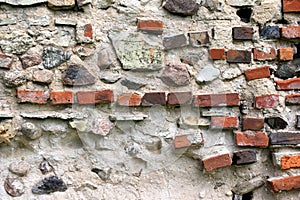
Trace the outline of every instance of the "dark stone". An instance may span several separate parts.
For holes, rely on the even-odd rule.
[[[154,92],[150,93],[145,93],[142,99],[142,106],[160,105],[166,105],[166,97],[165,92]]]
[[[146,84],[144,83],[144,79],[141,79],[133,77],[127,77],[121,81],[121,83],[122,85],[127,87],[128,89],[137,90],[140,88],[145,86]]]
[[[71,55],[71,54],[60,49],[53,47],[48,47],[43,50],[42,58],[43,60],[43,64],[46,69],[51,69],[58,66],[63,63],[70,59]]]
[[[196,14],[198,10],[200,5],[198,4],[196,0],[165,0],[163,3],[165,9],[172,13],[181,15],[186,16],[192,15]]]
[[[269,117],[265,119],[265,122],[273,129],[277,130],[281,129],[285,129],[288,125],[288,124],[285,120],[280,117]]]
[[[256,153],[256,151],[254,150],[243,150],[239,151],[233,152],[233,164],[236,165],[240,165],[249,164],[257,162]]]
[[[251,63],[251,51],[241,50],[229,50],[227,53],[227,62],[230,63]]]
[[[4,188],[7,193],[11,196],[14,197],[18,197],[25,193],[24,187],[24,184],[21,178],[15,178],[7,177],[4,182]]]
[[[164,83],[170,86],[184,86],[189,84],[190,80],[190,76],[185,64],[179,63],[168,63],[162,74],[161,79]]]
[[[69,86],[77,86],[90,85],[95,83],[96,81],[95,77],[89,73],[87,69],[86,70],[83,66],[75,65],[70,65],[63,75],[63,84]]]
[[[298,114],[297,117],[297,124],[296,126],[299,130],[300,126],[300,116]]]
[[[247,27],[235,27],[232,29],[233,35],[233,39],[238,40],[252,40],[253,34],[253,28]]]
[[[280,30],[278,26],[265,26],[265,28],[264,26],[260,32],[260,34],[261,38],[266,39],[280,39]]]
[[[105,181],[109,180],[112,169],[111,168],[105,169],[93,168],[91,171],[97,174],[101,179],[101,180]]]
[[[37,194],[48,194],[59,191],[59,192],[63,192],[67,190],[67,186],[62,179],[61,179],[56,176],[51,176],[46,178],[45,178],[37,183],[37,184],[33,186],[32,191],[32,193]]]
[[[273,145],[299,145],[300,143],[300,132],[273,132],[275,133],[270,133],[269,137],[270,139],[270,144]]]
[[[168,50],[182,47],[187,46],[187,39],[185,35],[183,34],[179,34],[181,35],[168,36],[164,37],[163,40],[163,46]]]
[[[300,67],[299,65],[299,67],[293,64],[289,63],[290,64],[282,64],[282,65],[278,67],[277,71],[275,72],[275,76],[279,78],[284,79],[292,78],[292,77],[296,76],[297,71],[299,71]]]

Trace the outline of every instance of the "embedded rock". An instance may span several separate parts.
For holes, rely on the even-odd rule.
[[[13,58],[10,56],[0,53],[0,68],[10,69],[13,63]]]
[[[63,192],[67,190],[67,186],[62,179],[61,179],[56,176],[52,176],[45,178],[37,183],[37,184],[33,186],[32,191],[32,193],[37,194],[49,194],[55,192]]]
[[[70,65],[63,75],[63,84],[69,86],[77,86],[90,85],[95,83],[96,81],[95,77],[85,68],[83,66],[75,65]]]
[[[51,69],[58,66],[63,63],[70,59],[71,55],[71,54],[60,49],[53,47],[48,47],[44,49],[43,52],[42,59],[43,57],[43,64],[46,69]]]
[[[48,4],[49,8],[53,9],[54,10],[58,10],[73,9],[71,8],[75,7],[75,0],[48,0]]]
[[[181,15],[186,16],[192,15],[196,14],[199,9],[200,5],[199,4],[196,0],[166,0],[162,2],[164,3],[163,4],[165,9],[172,13]]]
[[[166,67],[163,72],[162,76],[160,77],[162,81],[166,84],[170,86],[184,86],[189,84],[190,80],[190,76],[186,67],[185,64],[179,63],[168,63]]]
[[[128,89],[137,90],[140,88],[145,86],[146,84],[145,82],[144,84],[144,79],[137,78],[133,77],[127,77],[121,81],[121,83],[122,85],[127,87]]]
[[[35,66],[35,65],[39,65],[42,61],[42,59],[41,55],[37,54],[26,54],[21,56],[20,55],[20,59],[22,63],[22,66],[24,69]]]
[[[112,49],[108,46],[110,45],[103,45],[100,50],[98,54],[98,67],[103,70],[103,69],[107,69],[108,67],[112,65]]]
[[[30,168],[30,166],[27,162],[23,161],[19,161],[21,162],[14,162],[9,165],[9,171],[19,176],[25,176],[28,172]]]
[[[286,79],[291,78],[295,76],[296,76],[296,72],[299,72],[300,68],[300,66],[297,66],[293,64],[283,64],[280,66],[279,67],[275,73],[275,76],[282,79]]]
[[[37,70],[33,72],[33,81],[39,83],[50,84],[52,82],[54,74],[51,70],[47,70],[46,69],[42,70]]]
[[[288,124],[283,118],[279,117],[267,117],[269,118],[265,118],[265,122],[273,129],[277,130],[284,129],[288,126]]]
[[[22,54],[24,53],[33,46],[34,46],[34,42],[32,38],[26,33],[21,31],[13,31],[7,32],[3,31],[1,32],[0,33],[0,46],[3,52],[3,53]]]
[[[21,130],[24,136],[25,136],[30,139],[35,140],[33,139],[38,139],[42,134],[41,129],[37,127],[34,123],[28,122],[26,122],[22,124],[22,128]]]
[[[196,78],[196,81],[199,83],[207,82],[212,81],[219,77],[220,75],[220,70],[216,68],[215,68],[212,66],[208,66],[206,67],[205,67],[201,70],[200,71]]]
[[[4,182],[4,186],[5,190],[10,196],[14,197],[18,197],[23,195],[25,191],[25,189],[23,181],[19,178],[15,178],[7,177]]]
[[[100,80],[105,83],[110,84],[116,83],[116,82],[122,78],[122,75],[118,72],[120,71],[113,70],[115,71],[108,70],[101,72],[101,74],[99,76]]]
[[[0,143],[9,143],[11,138],[15,137],[16,133],[14,132],[11,124],[9,123],[4,123],[0,124]]]
[[[48,0],[5,0],[5,3],[16,6],[27,6],[37,4],[48,2]]]
[[[23,71],[13,70],[15,71],[9,71],[4,74],[4,84],[8,87],[17,87],[21,85],[22,85],[27,82],[27,76],[25,72]]]

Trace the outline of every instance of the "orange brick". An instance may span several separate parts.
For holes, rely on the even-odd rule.
[[[262,147],[267,147],[269,144],[269,138],[267,134],[268,133],[262,132],[236,132],[235,135],[236,145],[239,146],[245,146]]]
[[[300,1],[298,0],[283,0],[283,12],[300,12]]]
[[[269,185],[274,192],[287,191],[295,189],[300,189],[300,176],[290,176],[286,177],[281,177],[269,178],[267,181]]]
[[[119,95],[117,100],[118,104],[118,105],[125,106],[129,106],[131,107],[136,106],[140,106],[141,102],[141,96],[137,94],[133,93],[129,93],[127,94],[123,94]]]
[[[31,103],[42,104],[46,104],[49,97],[44,91],[40,91],[24,90],[17,90],[17,95],[19,104],[20,103]]]
[[[265,67],[258,68],[246,70],[245,73],[246,78],[248,81],[262,78],[266,78],[270,77],[270,71],[269,66],[265,66]]]
[[[300,167],[300,154],[298,155],[285,156],[281,157],[281,168],[283,169],[298,168]]]
[[[281,30],[282,30],[282,37],[284,38],[291,39],[295,39],[300,38],[300,26],[291,26],[287,27],[283,27]]]
[[[224,60],[226,59],[225,50],[224,48],[219,48],[221,49],[210,49],[210,59],[215,60]]]
[[[262,108],[274,108],[278,106],[279,102],[279,95],[275,94],[270,94],[268,95],[256,96],[255,99],[255,108],[261,109]]]
[[[73,91],[53,91],[55,92],[50,92],[50,99],[52,104],[70,104],[74,103],[74,95]]]
[[[237,117],[211,117],[211,128],[216,129],[238,129],[239,125],[239,121]]]
[[[231,166],[232,162],[232,160],[229,154],[221,154],[223,155],[218,155],[206,158],[202,160],[202,162],[206,171],[207,172],[220,168],[228,166]]]
[[[283,61],[286,61],[293,60],[294,53],[293,48],[280,48],[279,51],[279,59]]]
[[[225,94],[208,94],[198,95],[194,95],[194,106],[197,107],[208,107],[231,106],[238,106],[240,103],[240,98],[238,93],[229,93]]]
[[[162,34],[163,30],[163,22],[159,20],[138,20],[138,30],[150,33]]]
[[[262,61],[269,60],[275,60],[277,56],[276,51],[274,48],[268,48],[267,51],[261,51],[255,48],[254,48],[253,52],[254,58],[254,60]]]
[[[84,36],[86,37],[93,38],[93,33],[92,24],[87,24],[85,25],[84,26]]]
[[[112,90],[104,90],[102,91],[81,91],[77,92],[77,99],[79,104],[89,104],[106,103],[111,103],[114,101],[113,92]]]
[[[277,89],[278,90],[295,90],[300,89],[300,78],[291,78],[293,79],[284,80],[280,80],[276,81]]]

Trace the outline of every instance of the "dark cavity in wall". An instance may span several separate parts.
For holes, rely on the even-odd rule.
[[[243,8],[239,9],[236,13],[240,18],[241,21],[247,23],[251,22],[250,21],[250,18],[252,13],[252,9],[250,8]]]
[[[294,44],[296,48],[296,52],[297,51],[294,55],[294,59],[300,58],[300,43],[296,44]]]
[[[250,192],[242,195],[234,194],[232,200],[252,200],[253,198],[253,192]]]

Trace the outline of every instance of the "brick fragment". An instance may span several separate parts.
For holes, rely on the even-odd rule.
[[[283,12],[287,13],[292,12],[300,12],[300,1],[298,0],[283,0]]]
[[[211,128],[214,129],[238,129],[239,125],[239,119],[236,117],[231,117],[225,116],[227,117],[211,117]]]
[[[194,106],[199,107],[213,107],[218,106],[238,106],[240,102],[240,98],[238,93],[229,93],[225,94],[210,94],[198,95],[194,95]]]
[[[300,94],[289,94],[291,95],[287,95],[285,98],[285,101],[286,105],[300,105]]]
[[[150,93],[145,93],[143,97],[142,98],[142,106],[160,105],[166,105],[166,97],[165,92],[152,92]]]
[[[229,50],[227,53],[227,62],[230,63],[251,63],[251,51],[241,50]]]
[[[128,106],[132,107],[136,106],[140,106],[141,102],[141,96],[135,93],[129,93],[127,94],[123,94],[119,95],[117,101],[118,105],[124,106]]]
[[[17,90],[17,93],[18,103],[29,103],[42,104],[46,104],[49,97],[50,96],[43,91],[39,91],[25,90]]]
[[[254,60],[262,61],[271,60],[275,60],[277,56],[276,51],[274,48],[268,47],[270,48],[264,48],[263,51],[260,50],[256,48],[253,49],[253,52]]]
[[[249,117],[245,117],[244,119],[243,117],[242,123],[242,127],[243,131],[248,130],[258,131],[264,128],[264,118],[259,118]]]
[[[252,40],[253,34],[253,28],[251,27],[236,27],[232,28],[232,34],[234,35],[232,35],[234,40]]]
[[[300,78],[291,78],[293,79],[284,80],[280,80],[276,81],[276,87],[277,85],[276,89],[279,90],[295,90],[300,89]]]
[[[106,103],[112,103],[114,100],[113,91],[111,90],[104,90],[102,91],[81,91],[77,92],[77,96],[78,104],[89,104]]]
[[[278,106],[279,102],[279,95],[275,94],[271,94],[269,95],[256,96],[255,99],[255,108],[259,109],[264,108],[274,108]]]
[[[287,26],[289,27],[284,27],[281,29],[282,35],[283,38],[292,39],[299,39],[300,37],[300,26]]]
[[[285,177],[281,176],[283,177],[276,177],[270,178],[267,180],[268,184],[274,192],[287,191],[295,189],[300,189],[300,176],[289,176]]]
[[[191,103],[193,97],[192,92],[171,92],[173,93],[169,93],[167,97],[167,104],[170,105],[176,106],[179,105],[186,105]]]
[[[12,65],[13,61],[13,58],[10,56],[4,54],[0,52],[0,68],[10,69]]]
[[[241,151],[237,151],[233,152],[233,156],[232,160],[234,165],[242,165],[249,164],[257,162],[256,151],[254,150],[239,150]]]
[[[188,33],[190,45],[194,47],[199,47],[203,45],[209,44],[210,42],[210,40],[209,35],[207,31],[203,32],[192,32]]]
[[[248,81],[258,79],[265,78],[269,78],[270,76],[270,70],[269,66],[265,66],[263,67],[252,69],[246,70],[245,73],[246,78]]]
[[[84,28],[84,37],[88,37],[92,39],[93,37],[93,33],[92,24],[88,23],[90,24],[85,24],[83,28]]]
[[[273,145],[299,145],[300,143],[300,132],[292,132],[286,131],[288,132],[273,132],[269,134],[270,140],[270,144]]]
[[[188,138],[188,135],[181,135],[179,136],[175,136],[174,141],[174,145],[176,150],[177,149],[189,147],[193,144],[191,142]]]
[[[282,156],[280,162],[281,160],[281,169],[282,169],[286,170],[284,169],[299,168],[300,166],[300,154],[296,154],[298,155],[290,155]]]
[[[262,147],[267,147],[269,144],[269,138],[267,134],[268,133],[262,132],[237,132],[235,133],[235,137],[236,145],[239,146],[245,146]]]
[[[158,20],[138,20],[138,30],[141,31],[152,34],[162,34],[163,30],[163,26],[164,26],[162,21]]]
[[[229,154],[222,154],[220,155],[213,156],[203,159],[202,158],[202,162],[206,171],[207,172],[220,168],[228,166],[231,166],[232,162],[231,158]]]
[[[52,91],[54,92],[50,92],[50,100],[52,104],[73,104],[74,102],[74,95],[73,91]]]
[[[280,39],[281,35],[280,37],[280,30],[279,26],[266,26],[262,28],[260,32],[260,36],[264,39]]]
[[[226,59],[225,50],[224,48],[218,48],[220,49],[214,48],[216,49],[211,49],[209,50],[210,54],[210,59],[215,60],[224,60]]]
[[[163,40],[163,45],[167,51],[168,50],[182,47],[187,46],[188,42],[186,36],[183,34],[178,34],[180,35],[168,36],[164,37]]]
[[[288,61],[293,60],[294,52],[293,48],[281,48],[277,51],[279,51],[279,59],[282,61]]]

